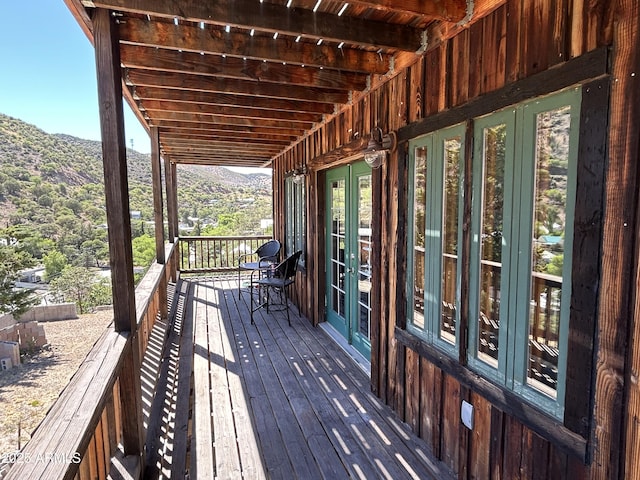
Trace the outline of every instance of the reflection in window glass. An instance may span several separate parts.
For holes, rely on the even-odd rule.
[[[372,229],[372,192],[371,175],[358,176],[358,196],[359,200],[358,207],[358,265],[357,269],[358,277],[358,330],[365,338],[370,339],[371,314],[370,300],[371,286],[371,251]]]
[[[331,238],[331,275],[332,283],[331,287],[332,309],[341,316],[345,316],[345,286],[344,282],[345,270],[345,184],[345,180],[337,180],[331,183],[331,197],[332,201],[330,214],[332,219]]]
[[[481,226],[481,249],[480,288],[478,330],[478,358],[497,368],[498,362],[500,315],[500,286],[502,262],[502,244],[503,228],[505,156],[506,124],[501,124],[484,129],[483,136],[483,172]]]
[[[444,178],[442,232],[441,299],[440,337],[451,344],[455,344],[456,330],[456,299],[458,240],[458,207],[459,199],[461,139],[458,137],[444,140]]]
[[[424,328],[424,310],[425,304],[424,300],[425,290],[425,238],[426,190],[426,163],[427,151],[426,147],[420,147],[415,149],[414,186],[414,203],[413,208],[414,212],[414,231],[413,286],[413,324],[417,327]]]
[[[531,271],[531,288],[529,304],[529,352],[527,374],[527,383],[555,399],[557,391],[560,315],[562,287],[562,275],[566,218],[570,129],[570,106],[540,113],[536,117],[535,150],[535,171],[532,254]]]

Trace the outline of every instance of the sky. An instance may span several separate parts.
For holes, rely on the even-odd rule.
[[[0,30],[0,112],[34,125],[48,133],[63,133],[85,139],[101,141],[100,132],[94,52],[92,45],[71,14],[62,0],[0,0],[0,17],[5,19]],[[143,153],[150,153],[150,137],[125,102],[124,106],[127,147]],[[270,173],[269,169],[253,170]]]

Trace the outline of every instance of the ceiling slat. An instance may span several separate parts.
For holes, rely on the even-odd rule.
[[[302,35],[313,40],[324,39],[329,41],[408,51],[418,51],[422,45],[422,31],[406,25],[392,24],[347,16],[339,17],[335,14],[298,8],[293,8],[271,3],[258,3],[254,0],[218,0],[214,1],[160,0],[85,0],[85,5],[121,11],[148,14],[154,17],[175,18],[192,22],[234,27],[295,36]]]
[[[259,82],[266,82],[349,91],[366,89],[367,83],[367,74],[310,67],[303,67],[298,65],[269,62],[217,55],[206,55],[190,52],[123,44],[121,48],[121,60],[124,66],[130,68],[154,70],[164,72],[185,73]]]
[[[276,38],[257,36],[252,37],[241,33],[227,33],[222,30],[206,30],[190,25],[176,25],[172,23],[150,22],[130,17],[126,22],[121,23],[119,31],[121,42],[142,45],[153,46],[200,53],[223,54],[244,58],[281,62],[350,71],[381,74],[388,72],[391,58],[388,54],[378,53],[371,51],[344,48],[340,49],[328,44],[317,45],[306,42],[295,42],[293,38],[283,37]]]
[[[243,96],[208,92],[194,91],[184,91],[155,87],[136,87],[134,94],[134,98],[138,98],[144,100],[167,100],[177,102],[184,102],[225,106],[238,106],[252,108],[271,109],[295,112],[333,113],[335,109],[334,103],[305,102],[296,100]]]
[[[151,86],[184,90],[192,90],[215,93],[230,93],[238,95],[254,96],[300,100],[311,102],[332,103],[346,103],[349,97],[347,92],[321,88],[308,88],[292,85],[281,85],[269,83],[259,83],[248,81],[209,77],[197,75],[182,75],[175,73],[167,73],[159,75],[143,70],[126,70],[126,80],[128,84],[140,86]]]
[[[251,118],[257,118],[285,120],[291,122],[317,122],[322,120],[322,115],[305,112],[293,112],[231,106],[224,106],[201,104],[168,101],[148,100],[138,102],[143,110],[163,110],[177,112],[183,112],[201,114],[207,114],[236,117]]]

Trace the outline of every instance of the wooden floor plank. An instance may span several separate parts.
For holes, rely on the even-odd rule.
[[[369,379],[348,355],[333,342],[325,332],[312,326],[293,309],[289,327],[284,312],[255,312],[255,325],[251,325],[248,307],[249,292],[244,290],[238,300],[237,279],[191,279],[192,292],[184,322],[194,321],[194,387],[194,433],[190,448],[192,455],[190,478],[297,479],[305,480],[354,478],[371,479],[409,479],[452,478],[449,471],[431,458],[426,447],[393,412],[371,393]],[[178,400],[185,398],[185,386],[180,386]],[[169,478],[181,478],[175,471]],[[182,453],[174,450],[173,455],[177,457]]]
[[[295,472],[288,456],[285,441],[279,428],[258,367],[261,353],[252,347],[251,341],[247,335],[245,325],[249,322],[249,329],[252,333],[255,328],[250,324],[250,320],[241,316],[238,306],[237,291],[235,297],[232,290],[224,289],[225,294],[221,298],[219,305],[224,312],[223,316],[228,320],[238,353],[239,364],[244,380],[245,391],[250,403],[251,409],[249,413],[255,426],[257,437],[267,476],[272,479],[288,479],[295,478]]]
[[[231,397],[231,387],[228,376],[228,364],[234,363],[233,353],[228,346],[228,340],[223,340],[227,335],[221,320],[220,310],[215,301],[214,288],[211,282],[200,286],[200,291],[204,298],[207,315],[211,388],[211,395],[213,434],[215,454],[215,467],[216,477],[220,479],[232,479],[241,478],[241,467],[236,434],[235,420],[241,410],[241,406],[232,404]]]
[[[193,314],[192,319],[195,331],[193,368],[194,372],[194,406],[193,419],[194,423],[193,434],[195,446],[192,450],[193,454],[191,465],[191,470],[196,478],[204,480],[211,480],[215,479],[214,466],[213,434],[211,423],[211,415],[212,409],[210,393],[209,350],[207,316],[207,305],[200,300],[203,294],[200,284],[195,282],[192,289],[193,293]]]
[[[320,471],[299,424],[293,420],[295,416],[282,385],[280,384],[276,370],[269,356],[272,340],[261,336],[257,328],[250,324],[248,311],[242,300],[236,304],[243,319],[242,325],[234,324],[234,335],[240,327],[246,335],[253,350],[262,382],[278,426],[282,434],[285,447],[292,465],[294,478],[322,478]],[[262,317],[260,313],[253,316],[258,323]]]
[[[348,454],[344,449],[338,451],[345,456],[343,462],[354,466],[351,475],[363,473],[367,479],[377,476],[396,479],[407,478],[421,478],[414,468],[395,460],[413,456],[406,447],[401,449],[402,443],[391,438],[385,442],[373,424],[371,408],[365,409],[362,402],[357,400],[342,378],[323,368],[319,360],[323,354],[318,355],[318,337],[300,335],[306,330],[304,320],[298,320],[293,329],[288,326],[284,317],[278,318],[277,314],[266,325],[274,331],[282,349],[290,360],[296,362],[293,369],[300,370],[312,383],[306,387],[313,405],[325,405],[329,407],[322,410],[318,409],[318,414],[327,431],[339,436],[334,442],[348,445]],[[355,367],[350,359],[343,358],[346,369],[353,369],[352,374],[365,376]],[[366,443],[361,442],[363,438],[367,439]]]

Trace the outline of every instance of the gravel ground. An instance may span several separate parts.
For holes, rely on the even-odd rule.
[[[19,446],[23,447],[30,440],[30,435],[42,420],[101,334],[114,317],[111,309],[90,314],[80,315],[78,319],[43,323],[48,342],[50,346],[33,355],[22,356],[22,364],[8,371],[0,371],[0,460],[9,453],[18,451]],[[21,432],[18,439],[19,428]]]

